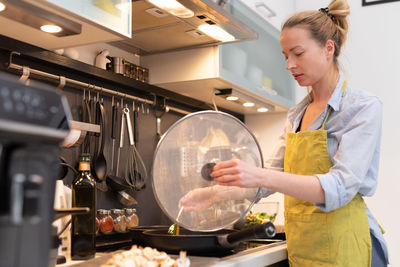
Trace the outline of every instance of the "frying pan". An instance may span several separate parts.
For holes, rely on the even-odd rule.
[[[215,253],[224,252],[231,250],[240,244],[240,242],[247,241],[254,239],[265,238],[272,238],[275,234],[275,226],[270,222],[250,227],[244,230],[239,231],[227,229],[220,230],[215,232],[193,232],[185,229],[181,229],[181,235],[174,235],[168,234],[168,229],[148,230],[143,232],[143,237],[147,245],[169,253],[177,253],[182,250],[185,250],[189,254]]]
[[[143,233],[146,231],[153,230],[160,230],[164,232],[167,232],[170,226],[168,225],[153,225],[151,226],[137,226],[129,229],[130,232],[132,236],[132,240],[134,244],[143,246],[147,245],[146,240],[146,239]]]

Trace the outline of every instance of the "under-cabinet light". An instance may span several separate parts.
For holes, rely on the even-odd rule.
[[[57,37],[69,36],[79,34],[82,32],[82,25],[76,22],[36,6],[27,2],[33,2],[31,1],[0,0],[0,3],[4,3],[6,5],[6,9],[1,12],[1,16],[11,19],[15,21],[31,27],[37,30],[40,30],[48,32]],[[42,27],[45,25],[52,25],[51,28],[52,28],[56,25],[58,26],[57,30],[55,29],[45,29],[48,27]]]
[[[116,4],[116,6],[115,7],[120,11],[124,13],[129,11],[128,10],[131,8],[131,2],[124,2],[122,3],[123,2]]]
[[[62,31],[62,28],[60,26],[54,25],[43,25],[39,28],[43,31],[49,33],[57,33]]]
[[[1,1],[0,4],[0,12],[5,10],[6,7],[5,4],[4,5]]]
[[[199,26],[198,25],[198,30],[209,36],[222,42],[226,42],[235,40],[235,37],[220,27],[216,25],[203,24]]]
[[[251,107],[255,106],[255,104],[251,102],[247,102],[243,103],[243,106],[246,107]]]
[[[267,112],[270,110],[268,108],[262,107],[260,108],[259,109],[258,107],[257,112]]]
[[[225,100],[227,100],[231,97],[233,97],[237,98],[237,99],[233,101],[231,99],[232,104],[237,105],[242,107],[246,107],[246,112],[250,112],[253,110],[259,112],[264,112],[271,111],[275,110],[275,107],[269,103],[268,103],[261,98],[252,96],[253,95],[247,94],[244,90],[240,91],[236,89],[232,88],[226,88],[224,89],[214,89],[214,91],[215,95],[221,97]]]
[[[227,95],[226,100],[231,101],[235,101],[239,99],[239,97],[235,96],[228,96]]]
[[[194,16],[194,12],[191,10],[182,5],[182,4],[175,0],[146,0],[149,2],[161,9],[162,9],[175,16],[183,18],[189,18]]]

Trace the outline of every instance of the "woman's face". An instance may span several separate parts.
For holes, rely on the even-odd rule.
[[[300,86],[312,86],[318,82],[328,72],[329,68],[332,64],[333,53],[331,50],[335,48],[330,47],[329,40],[325,46],[323,46],[315,40],[311,38],[309,31],[303,26],[294,26],[296,27],[284,28],[281,33],[280,41],[283,53],[287,62],[286,68],[291,72],[293,76]]]

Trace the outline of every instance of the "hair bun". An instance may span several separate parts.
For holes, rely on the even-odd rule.
[[[346,18],[350,13],[350,8],[347,2],[347,0],[333,0],[328,6],[329,14],[335,18],[334,22],[337,26],[341,36],[341,45],[344,44],[347,38],[348,27],[348,23]]]

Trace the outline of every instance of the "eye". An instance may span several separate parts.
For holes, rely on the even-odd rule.
[[[294,54],[298,57],[302,55],[303,55],[304,52],[302,52]]]

